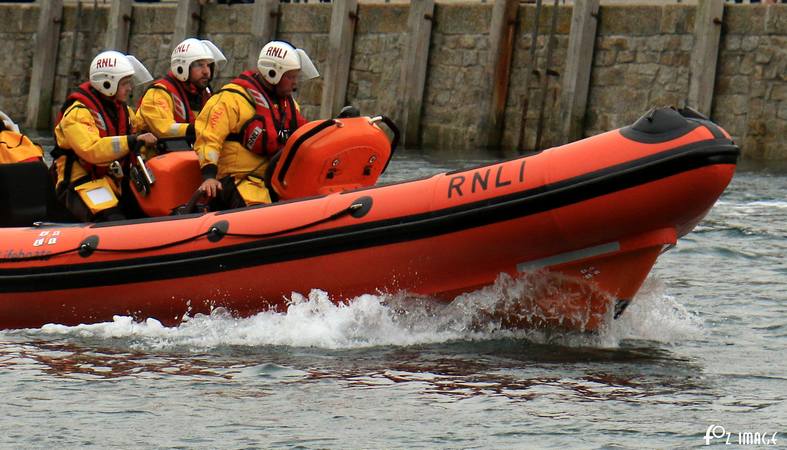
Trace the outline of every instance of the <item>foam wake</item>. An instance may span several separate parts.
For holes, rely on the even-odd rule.
[[[335,304],[323,290],[313,290],[305,296],[293,292],[286,312],[263,312],[248,318],[235,318],[219,307],[209,315],[198,315],[188,318],[178,327],[165,327],[155,319],[138,322],[129,317],[116,316],[112,322],[73,326],[49,324],[38,330],[23,331],[39,335],[63,335],[86,338],[107,339],[128,339],[130,346],[148,349],[164,349],[184,346],[198,350],[224,346],[282,346],[344,349],[380,346],[406,346],[461,341],[476,341],[506,338],[523,339],[531,342],[572,346],[615,348],[628,339],[670,342],[702,336],[702,321],[665,293],[663,284],[655,279],[649,279],[623,316],[617,320],[610,320],[599,332],[591,334],[528,328],[511,328],[504,309],[515,303],[519,306],[512,314],[539,314],[534,311],[522,311],[522,300],[527,304],[527,296],[539,291],[534,287],[542,280],[535,274],[525,274],[515,279],[502,274],[493,285],[458,297],[448,305],[432,299],[404,293],[360,296],[344,303]]]

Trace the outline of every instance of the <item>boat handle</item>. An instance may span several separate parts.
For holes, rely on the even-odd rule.
[[[398,128],[394,122],[389,117],[382,115],[372,117],[369,121],[370,124],[374,124],[377,122],[382,122],[391,130],[393,134],[393,138],[391,142],[391,151],[388,159],[381,173],[384,173],[388,166],[398,145],[400,138],[400,132]]]

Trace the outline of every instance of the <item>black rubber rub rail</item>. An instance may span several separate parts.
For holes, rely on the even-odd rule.
[[[400,217],[325,230],[261,239],[235,245],[169,255],[104,262],[30,268],[0,269],[0,293],[53,290],[139,282],[194,276],[312,257],[420,239],[487,225],[539,213],[619,191],[706,166],[736,163],[741,150],[727,139],[715,139],[696,143],[545,186],[460,206],[404,217]]]

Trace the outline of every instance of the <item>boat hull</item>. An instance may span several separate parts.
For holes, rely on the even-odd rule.
[[[0,230],[0,328],[39,327],[47,323],[75,324],[109,321],[117,314],[141,319],[153,317],[170,326],[181,322],[183,317],[224,307],[240,317],[271,309],[283,310],[293,292],[306,294],[313,289],[323,289],[337,302],[365,294],[408,292],[446,301],[494,282],[502,274],[535,273],[551,281],[552,288],[497,315],[510,326],[544,326],[593,331],[622,312],[637,292],[661,252],[691,230],[711,208],[733,176],[739,149],[708,127],[699,126],[676,139],[655,144],[632,141],[616,131],[531,156],[408,182],[228,212],[93,225],[58,225]]]

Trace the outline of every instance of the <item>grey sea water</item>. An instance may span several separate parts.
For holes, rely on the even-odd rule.
[[[177,328],[167,328],[152,320],[139,324],[120,316],[110,323],[66,327],[53,324],[39,329],[0,331],[0,448],[664,448],[713,446],[787,447],[787,197],[787,172],[742,168],[709,216],[673,250],[661,256],[649,279],[624,316],[595,336],[502,329],[494,323],[478,324],[472,304],[488,304],[539,281],[533,277],[501,277],[495,285],[460,298],[453,307],[441,307],[427,301],[369,293],[343,305],[333,305],[322,291],[294,294],[287,314],[265,313],[237,320],[219,310],[210,316],[197,316]],[[437,159],[410,152],[396,156],[384,181],[397,181],[484,162],[489,156]]]

